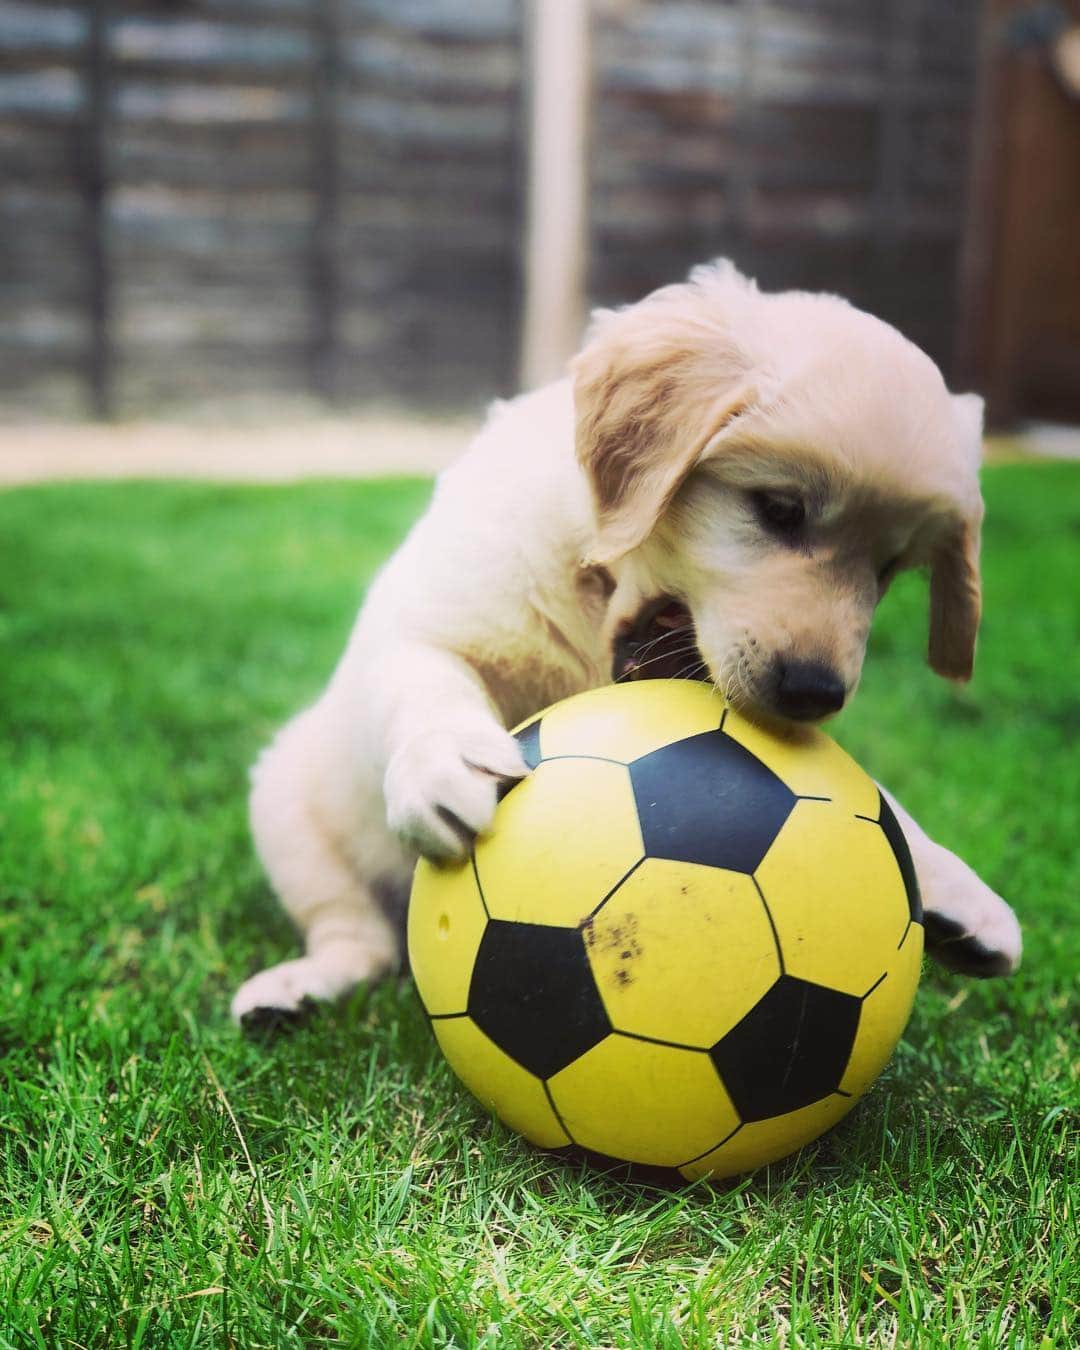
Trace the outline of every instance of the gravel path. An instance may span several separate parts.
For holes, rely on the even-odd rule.
[[[120,424],[33,425],[0,427],[0,485],[91,478],[198,478],[231,481],[285,482],[310,477],[365,477],[391,474],[428,475],[439,471],[461,452],[478,425],[475,419],[426,420],[388,417],[237,426],[191,425],[146,423]]]

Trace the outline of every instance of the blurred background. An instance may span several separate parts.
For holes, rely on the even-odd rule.
[[[588,305],[631,300],[717,254],[729,254],[764,286],[834,290],[892,322],[939,360],[952,383],[987,394],[993,427],[1080,422],[1080,3],[1033,0],[218,0],[0,0],[0,419],[10,424],[151,420],[231,424],[350,417],[474,416],[487,400],[554,374],[577,340]]]

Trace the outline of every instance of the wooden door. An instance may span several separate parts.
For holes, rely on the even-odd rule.
[[[1080,421],[1080,92],[1074,93],[1054,58],[1054,46],[1070,23],[1080,21],[1080,5],[1042,7],[1048,21],[1056,7],[1058,18],[1041,29],[1031,21],[1032,7],[1013,0],[999,0],[986,6],[971,211],[968,230],[961,343],[957,364],[963,380],[987,395],[989,423],[1000,428],[1025,418]]]

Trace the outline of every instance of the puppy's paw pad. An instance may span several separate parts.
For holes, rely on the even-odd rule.
[[[294,1031],[310,1022],[320,1005],[310,998],[304,998],[296,1008],[285,1008],[265,1006],[257,1006],[242,1013],[237,1019],[243,1032],[252,1038],[272,1037]]]
[[[927,911],[924,916],[927,953],[939,964],[959,973],[979,978],[987,978],[1009,975],[1017,969],[1020,961],[1020,943],[1018,926],[1015,933],[1008,931],[1013,925],[1004,925],[1005,931],[999,932],[987,931],[971,932],[961,921],[937,912]]]
[[[337,992],[331,985],[321,964],[308,956],[271,967],[256,974],[242,984],[232,1000],[231,1014],[235,1022],[246,1025],[250,1017],[267,1025],[275,1016],[281,1024],[290,1019],[294,1023],[305,1016],[305,1008],[310,1009],[316,1002],[329,1000]]]

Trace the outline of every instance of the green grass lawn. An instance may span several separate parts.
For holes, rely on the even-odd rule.
[[[924,582],[905,578],[879,616],[862,694],[838,726],[838,737],[936,833],[1015,903],[1027,928],[1026,964],[1015,980],[978,985],[928,969],[905,1041],[884,1078],[842,1126],[793,1160],[734,1184],[662,1193],[566,1166],[521,1144],[468,1100],[439,1059],[408,982],[389,982],[273,1041],[247,1042],[227,1021],[228,996],[243,976],[296,950],[252,856],[245,823],[245,769],[274,726],[319,689],[341,648],[364,583],[427,500],[428,485],[410,482],[259,488],[129,484],[27,489],[0,495],[0,1320],[1,1345],[702,1346],[1073,1346],[1078,1314],[1075,926],[1080,828],[1077,672],[1080,475],[1070,467],[1009,465],[987,471],[987,615],[975,685],[953,691],[924,668]]]

